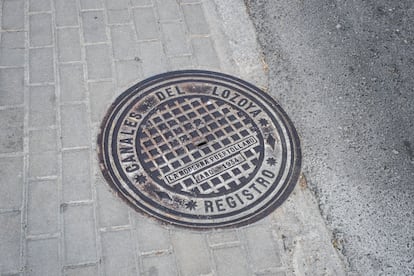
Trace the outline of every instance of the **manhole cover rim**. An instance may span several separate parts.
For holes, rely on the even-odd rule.
[[[286,113],[274,99],[270,95],[253,85],[236,77],[216,72],[201,70],[181,70],[160,74],[144,80],[131,87],[117,97],[108,110],[101,124],[98,136],[98,154],[101,171],[107,182],[116,193],[129,205],[139,212],[169,224],[173,224],[180,227],[201,229],[222,228],[237,227],[252,223],[266,216],[283,203],[293,190],[299,178],[301,167],[301,155],[300,140],[295,128]],[[218,82],[229,83],[234,86],[244,88],[248,91],[254,92],[254,97],[259,97],[275,107],[271,110],[279,115],[277,119],[283,123],[283,127],[286,131],[287,142],[291,150],[291,164],[288,164],[289,172],[284,182],[277,185],[283,185],[274,196],[253,213],[248,213],[239,218],[216,224],[181,221],[173,216],[175,215],[162,214],[135,200],[136,205],[131,202],[133,199],[123,187],[115,184],[119,180],[115,177],[113,172],[108,171],[104,154],[105,141],[104,137],[107,132],[113,129],[106,127],[118,107],[123,105],[129,98],[133,98],[137,91],[141,91],[160,82],[164,87],[166,82],[176,79],[181,79],[188,78],[189,82],[191,79],[210,78]]]

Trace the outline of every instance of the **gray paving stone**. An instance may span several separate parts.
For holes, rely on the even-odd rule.
[[[90,171],[90,150],[75,150],[73,151],[64,151],[62,154],[62,175],[63,197],[64,202],[82,200],[86,200],[91,199]]]
[[[86,266],[74,267],[66,268],[64,274],[66,276],[87,276],[98,275],[98,269],[96,265],[91,265],[93,266]]]
[[[136,83],[140,80],[142,79],[142,75],[140,65],[140,63],[135,60],[123,60],[121,61],[117,61],[115,64],[116,71],[117,77],[117,81],[118,87],[124,87],[128,85],[129,86]]]
[[[106,8],[109,10],[114,9],[127,9],[129,5],[130,0],[104,0],[106,4]]]
[[[97,9],[102,8],[102,1],[100,0],[80,0],[81,9]]]
[[[29,176],[34,177],[50,176],[54,176],[57,175],[57,152],[44,152],[42,153],[31,153],[29,157]]]
[[[140,252],[151,252],[168,249],[172,247],[171,241],[169,237],[169,233],[167,229],[161,226],[156,222],[140,214],[136,214],[135,217],[138,230],[137,231],[138,249],[139,247]]]
[[[10,108],[8,109],[0,110],[0,126],[8,126],[12,127],[15,126],[17,127],[22,125],[23,121],[24,110],[21,108]]]
[[[213,43],[210,38],[206,37],[199,37],[197,38],[193,38],[192,41],[193,49],[195,58],[199,67],[201,68],[212,69],[216,69],[216,70],[220,67],[220,63],[215,50],[214,47]]]
[[[142,61],[142,65],[144,77],[148,77],[155,74],[164,72],[167,66],[167,62],[161,42],[157,41],[146,42],[140,43],[140,56]]]
[[[53,43],[52,35],[51,20],[51,14],[43,13],[45,14],[36,14],[30,15],[29,19],[29,23],[30,45],[35,47],[50,45]]]
[[[104,19],[104,15],[102,11],[87,11],[82,13],[83,33],[85,42],[88,43],[104,42],[107,41],[107,37],[105,27]]]
[[[176,56],[174,57],[168,57],[169,62],[171,71],[172,70],[179,70],[194,68],[192,58],[191,56]]]
[[[50,11],[51,7],[51,0],[30,0],[29,3],[29,11],[32,12],[46,11]]]
[[[36,49],[30,49],[29,54],[29,64],[30,82],[35,83],[52,82],[54,81],[53,52],[53,48],[40,48]]]
[[[108,23],[111,24],[122,24],[127,23],[130,21],[130,17],[129,10],[127,9],[117,9],[113,10],[109,10],[107,11],[108,15]]]
[[[144,257],[142,261],[143,263],[143,275],[147,276],[162,275],[177,275],[176,265],[175,263],[174,256],[170,254],[167,255],[151,257]]]
[[[239,241],[237,235],[238,234],[234,231],[226,230],[221,231],[219,230],[220,231],[215,231],[209,234],[209,241],[210,245],[216,245],[235,242]]]
[[[55,86],[36,86],[30,87],[29,96],[29,126],[34,127],[51,126],[56,124],[56,112],[55,108],[56,108]]]
[[[7,128],[1,125],[0,130],[0,153],[21,152],[23,149],[23,129],[20,127],[9,127]]]
[[[65,265],[89,262],[93,262],[97,260],[95,232],[95,225],[92,205],[80,205],[78,206],[63,206],[62,208],[64,219],[64,231]]]
[[[0,209],[5,209],[20,208],[22,203],[23,171],[23,157],[10,157],[8,158],[0,158],[0,176],[1,174],[0,183]]]
[[[67,102],[76,101],[80,101],[85,99],[86,92],[84,82],[84,77],[83,68],[82,64],[66,64],[64,65],[60,65],[59,69],[60,79],[60,99],[63,103]]]
[[[56,18],[56,22],[57,26],[74,26],[78,25],[78,12],[77,7],[76,0],[52,0],[55,1]]]
[[[22,108],[12,108],[10,109],[0,110],[0,153],[21,152],[23,149],[23,116],[24,112]]]
[[[142,8],[137,8],[133,9],[133,16],[138,38],[139,40],[143,40],[158,39],[159,37],[159,27],[152,7],[144,7]]]
[[[24,97],[24,68],[0,68],[0,106],[15,105],[23,103]]]
[[[168,56],[182,55],[191,54],[191,50],[188,43],[187,38],[185,34],[183,24],[180,22],[167,22],[161,24],[163,33],[165,46],[164,48]]]
[[[134,245],[131,241],[133,240],[130,231],[126,230],[127,231],[106,232],[102,234],[103,265],[105,269],[106,275],[133,275],[137,274],[136,261],[135,263]]]
[[[272,235],[267,225],[254,225],[256,226],[249,227],[244,230],[248,246],[248,251],[250,255],[251,264],[255,270],[261,270],[266,268],[277,267],[282,265],[279,254],[275,253],[279,251],[276,247],[273,240]]]
[[[50,151],[56,151],[57,149],[57,141],[56,130],[54,129],[43,129],[39,130],[33,130],[29,132],[29,152],[32,153],[38,153]]]
[[[248,268],[248,263],[245,255],[243,251],[240,247],[231,247],[229,248],[223,248],[214,250],[214,252],[217,268],[217,275],[236,275],[240,276],[245,275],[250,275]]]
[[[193,4],[189,5],[182,5],[182,8],[186,24],[190,34],[197,35],[205,35],[210,33],[210,29],[208,24],[206,21],[202,4]]]
[[[152,5],[152,1],[150,0],[131,0],[131,5],[134,6],[147,6]]]
[[[98,211],[100,227],[117,226],[125,225],[129,225],[129,219],[128,215],[129,207],[119,198],[109,191],[110,188],[108,184],[99,176],[96,181],[96,187],[98,195]]]
[[[111,27],[111,35],[113,48],[114,58],[119,59],[134,59],[138,53],[137,48],[137,44],[134,35],[134,31],[130,25],[123,26],[115,26]]]
[[[30,275],[37,275],[41,276],[48,275],[58,275],[60,270],[59,268],[58,251],[58,246],[59,242],[58,239],[46,239],[44,240],[31,240],[27,241],[27,270]]]
[[[24,32],[4,32],[1,34],[0,51],[0,65],[5,66],[24,66],[25,36]]]
[[[86,47],[86,56],[88,71],[88,79],[95,79],[110,78],[112,75],[111,65],[110,58],[110,53],[108,45],[90,45]]]
[[[212,273],[212,266],[210,262],[210,257],[208,248],[206,243],[204,233],[193,233],[181,231],[173,231],[171,237],[173,245],[179,268],[180,275],[200,275]],[[230,274],[218,274],[221,275],[232,275]]]
[[[2,1],[2,29],[7,30],[14,29],[23,29],[24,25],[24,0],[6,0]]]
[[[20,212],[11,212],[7,213],[0,214],[0,249],[0,273],[5,272],[19,270],[20,255],[21,221]]]
[[[104,82],[89,83],[89,93],[91,113],[91,118],[92,122],[99,122],[102,120],[107,108],[111,104],[115,94],[114,90],[114,86],[111,82],[108,81]]]
[[[57,232],[58,226],[59,203],[58,202],[58,193],[56,180],[46,180],[48,181],[33,182],[29,182],[28,189],[28,205],[27,210],[28,228],[28,233],[33,235],[40,234],[53,233]]]
[[[180,19],[181,16],[178,4],[176,0],[155,0],[157,7],[158,13],[160,20],[175,20]]]
[[[81,52],[79,32],[79,28],[63,28],[57,30],[58,56],[60,62],[77,61],[81,61]]]
[[[84,119],[87,118],[86,106],[83,104],[75,104],[73,105],[69,105],[61,106],[62,144],[64,148],[70,147],[83,146],[87,146],[90,144],[90,140],[89,127],[87,121]]]

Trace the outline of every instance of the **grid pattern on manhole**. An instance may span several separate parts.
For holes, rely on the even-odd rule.
[[[152,177],[156,177],[163,183],[177,192],[191,192],[205,195],[232,191],[238,188],[254,170],[259,159],[260,151],[260,145],[244,150],[242,154],[245,160],[239,165],[224,171],[204,181],[198,183],[190,176],[185,177],[176,182],[169,183],[162,177],[215,153],[250,136],[256,136],[251,119],[242,112],[236,111],[223,101],[213,98],[201,97],[183,98],[171,100],[158,107],[156,112],[146,118],[143,123],[139,134],[141,155],[144,166],[151,173]],[[198,147],[200,143],[204,145]]]

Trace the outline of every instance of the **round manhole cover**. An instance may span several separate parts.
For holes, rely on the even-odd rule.
[[[135,85],[116,99],[103,121],[98,139],[101,168],[106,179],[111,185],[126,201],[137,209],[169,223],[192,228],[213,228],[248,224],[264,216],[281,204],[291,192],[298,179],[301,155],[298,136],[289,118],[276,102],[257,87],[231,76],[209,71],[177,71],[156,76]]]

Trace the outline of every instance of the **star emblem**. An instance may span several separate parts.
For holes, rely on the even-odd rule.
[[[134,180],[137,182],[135,183],[144,184],[147,180],[146,176],[142,175],[144,174],[137,174],[136,176],[135,174]]]
[[[259,120],[260,125],[263,126],[267,126],[268,125],[268,121],[265,119],[263,118]]]
[[[197,202],[193,200],[191,200],[185,203],[185,205],[186,209],[193,210],[195,210],[197,206]]]
[[[276,159],[273,157],[271,157],[266,160],[266,161],[268,165],[273,166],[276,164]]]

